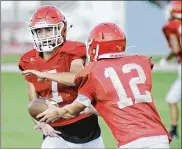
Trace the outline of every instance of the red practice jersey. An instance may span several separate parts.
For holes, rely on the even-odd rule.
[[[170,35],[172,34],[176,35],[176,36],[178,40],[178,45],[180,49],[180,51],[177,55],[176,53],[176,57],[179,63],[181,61],[182,53],[182,36],[181,38],[182,34],[182,21],[180,20],[172,20],[168,22],[167,22],[163,28],[163,31],[166,38],[168,42],[169,47],[171,48],[171,44],[169,38]]]
[[[103,59],[99,61],[91,63],[86,67],[79,73],[77,75],[75,79],[75,83],[79,86],[78,95],[83,98],[80,98],[80,102],[89,103],[85,100],[95,100],[96,104],[95,106],[97,110],[102,117],[108,125],[117,141],[119,146],[123,145],[140,138],[161,135],[168,135],[170,140],[168,132],[163,124],[154,104],[152,94],[151,96],[152,82],[152,73],[153,63],[147,58],[143,56],[128,56],[117,59]]]
[[[85,59],[85,46],[83,43],[72,41],[66,41],[63,46],[58,48],[48,60],[45,60],[39,56],[39,52],[35,49],[32,50],[24,54],[21,58],[19,62],[19,66],[20,70],[34,69],[34,70],[50,72],[50,73],[63,72],[70,72],[70,68],[72,60],[78,59],[80,58]],[[33,83],[35,87],[37,94],[42,97],[53,98],[59,105],[61,107],[67,104],[71,103],[76,99],[78,91],[76,87],[72,87],[61,84],[54,81],[46,80],[48,81],[42,81],[40,82],[36,76],[32,75],[31,76],[27,76],[25,77],[27,81]],[[53,123],[50,123],[51,126],[60,126],[67,125],[89,116],[90,115],[83,114],[71,120],[61,118]]]

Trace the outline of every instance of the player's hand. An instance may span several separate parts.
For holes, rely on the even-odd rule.
[[[43,122],[38,122],[37,120],[37,124],[34,128],[34,130],[40,129],[45,136],[57,137],[61,137],[57,134],[61,134],[61,132],[54,130],[50,125]]]
[[[60,118],[59,112],[59,108],[52,104],[47,100],[46,101],[47,106],[48,104],[48,109],[45,111],[36,116],[36,118],[39,118],[37,119],[42,118],[38,121],[41,122],[47,122],[45,123],[53,122]]]
[[[84,111],[80,112],[80,114],[92,114],[99,115],[99,114],[96,109],[95,109],[93,105],[90,106],[85,108]]]
[[[26,76],[29,75],[34,75],[38,77],[39,79],[39,81],[45,78],[45,72],[41,72],[36,70],[24,70],[26,71],[22,71],[22,75]]]
[[[165,58],[163,58],[159,61],[159,65],[163,67],[167,66],[168,62]]]

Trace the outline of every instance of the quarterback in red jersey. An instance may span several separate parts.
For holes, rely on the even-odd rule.
[[[67,23],[63,14],[56,8],[50,5],[46,5],[41,7],[36,10],[31,19],[30,28],[33,38],[35,44],[35,48],[24,54],[21,58],[19,62],[19,67],[26,79],[28,86],[29,99],[31,100],[35,99],[39,97],[44,97],[51,98],[56,101],[59,105],[61,107],[71,103],[75,100],[77,96],[78,90],[75,86],[74,82],[74,78],[77,72],[81,70],[84,66],[85,56],[85,44],[79,42],[66,40]],[[91,148],[104,148],[102,137],[100,135],[100,128],[98,124],[98,119],[96,115],[82,114],[72,119],[65,119],[61,118],[53,123],[47,124],[38,122],[34,120],[37,125],[36,128],[41,130],[44,135],[44,140],[41,148]],[[44,77],[39,77],[38,73],[46,75]]]
[[[171,126],[170,133],[173,139],[177,139],[179,137],[177,131],[177,125],[179,117],[178,105],[177,104],[181,99],[181,81],[182,53],[182,5],[181,1],[172,1],[167,7],[167,13],[169,14],[169,18],[167,23],[164,25],[163,30],[165,36],[167,40],[169,46],[171,50],[170,54],[165,58],[161,59],[160,64],[160,65],[164,67],[166,66],[167,68],[168,61],[174,57],[176,57],[178,64],[178,77],[171,87],[166,97],[166,101],[168,102],[170,110],[171,118]]]
[[[78,73],[75,79],[75,84],[79,86],[78,95],[77,99],[73,103],[62,108],[58,108],[49,104],[49,108],[45,111],[37,116],[37,118],[43,118],[39,121],[44,121],[49,122],[63,116],[68,113],[72,116],[79,116],[80,112],[87,106],[90,106],[92,100],[96,102],[95,106],[98,112],[108,125],[118,143],[118,148],[169,148],[170,137],[164,125],[163,124],[157,111],[151,94],[152,84],[152,73],[153,63],[146,56],[125,56],[124,51],[125,53],[126,39],[124,33],[119,27],[111,23],[101,23],[92,30],[89,36],[87,50],[88,59],[92,62]]]

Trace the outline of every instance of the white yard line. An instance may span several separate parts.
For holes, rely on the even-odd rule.
[[[18,69],[18,65],[14,64],[1,64],[1,72],[20,72],[19,67]]]
[[[161,67],[159,64],[155,64],[153,70],[153,72],[177,72],[177,65],[175,64],[170,64],[165,67]],[[20,72],[19,67],[18,69],[18,65],[14,64],[1,64],[1,72]]]
[[[166,67],[161,67],[158,63],[156,64],[154,64],[153,72],[177,72],[177,64],[175,64],[171,63],[165,66]]]

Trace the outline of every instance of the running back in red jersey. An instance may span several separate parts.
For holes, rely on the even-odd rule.
[[[178,62],[181,62],[182,52],[182,21],[180,20],[174,19],[176,20],[171,20],[165,24],[164,28],[163,26],[163,31],[166,38],[169,46],[172,51],[176,56],[178,60]],[[178,42],[175,44],[177,47],[175,49],[179,49],[174,51],[174,49],[173,47],[172,49],[171,43],[170,36],[174,36],[178,39],[176,41]]]
[[[170,137],[165,127],[162,122],[160,117],[155,107],[151,93],[152,85],[152,73],[153,63],[147,58],[143,56],[128,56],[117,59],[102,59],[96,62],[92,63],[85,68],[77,76],[75,82],[79,87],[79,96],[86,96],[90,100],[96,100],[96,106],[95,106],[97,110],[110,128],[114,136],[118,142],[118,146],[123,145],[140,138],[145,137],[155,136],[162,135],[167,135],[170,141]]]

